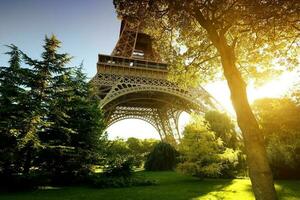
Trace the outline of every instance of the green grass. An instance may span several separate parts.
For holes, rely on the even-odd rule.
[[[0,200],[95,200],[151,200],[155,199],[162,200],[195,200],[199,199],[204,200],[213,200],[230,199],[235,200],[237,199],[250,200],[254,199],[251,189],[250,181],[247,179],[236,179],[230,180],[218,179],[200,180],[192,177],[186,176],[173,172],[137,172],[137,176],[143,176],[149,179],[153,179],[158,180],[158,185],[152,186],[111,189],[97,189],[85,187],[71,187],[42,189],[30,192],[4,193],[0,194]],[[293,200],[300,199],[300,181],[278,181],[276,184],[276,189],[280,198],[280,199]]]

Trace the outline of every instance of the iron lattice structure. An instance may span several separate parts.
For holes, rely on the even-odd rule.
[[[150,36],[144,33],[139,30],[140,23],[133,23],[123,20],[121,25],[121,29],[119,39],[111,55],[110,56],[99,54],[97,66],[97,75],[90,81],[97,89],[97,94],[101,100],[101,106],[104,112],[108,127],[109,126],[123,119],[140,119],[145,121],[152,125],[158,132],[162,140],[180,139],[178,124],[180,114],[184,111],[189,113],[193,111],[200,112],[205,112],[215,106],[215,102],[211,95],[201,87],[184,90],[168,80],[168,67],[166,63],[158,62],[159,58],[152,49],[152,40]]]

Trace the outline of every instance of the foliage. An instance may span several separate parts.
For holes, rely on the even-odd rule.
[[[297,105],[298,106],[300,106],[300,81],[299,81],[297,82],[296,82],[292,88],[290,95],[289,93],[289,98],[293,100]]]
[[[129,159],[122,162],[114,162],[107,166],[104,171],[104,176],[109,177],[130,177],[132,175],[133,169],[133,159]]]
[[[110,143],[107,149],[107,159],[108,165],[115,165],[113,164],[118,165],[128,160],[132,160],[134,168],[135,167],[141,167],[144,163],[148,154],[151,152],[154,147],[158,142],[158,140],[152,139],[140,139],[131,137],[126,140],[120,139],[118,138],[112,141],[110,141]]]
[[[275,178],[300,178],[298,171],[300,170],[300,117],[300,109],[299,105],[295,102],[288,98],[275,99],[271,98],[256,100],[253,106],[258,116],[262,131],[265,137],[269,161]]]
[[[223,142],[221,138],[216,136],[216,134],[208,129],[204,122],[202,118],[198,116],[194,116],[193,122],[187,125],[184,130],[183,137],[179,145],[179,151],[181,154],[181,161],[178,165],[177,169],[183,173],[188,174],[199,177],[232,177],[236,175],[237,171],[238,158],[240,151],[225,147]]]
[[[133,177],[133,167],[140,167],[145,159],[145,155],[157,141],[156,140],[146,139],[128,138],[126,141],[122,139],[111,140],[107,150],[106,164],[103,169],[103,173],[97,176],[92,177],[92,186],[102,188],[113,187],[115,188],[120,187],[141,186],[152,185],[156,183],[153,181],[138,177]]]
[[[82,72],[82,66],[78,68],[72,67],[67,67],[71,58],[68,54],[59,54],[60,42],[53,34],[50,38],[46,36],[41,60],[33,59],[13,45],[7,46],[12,50],[8,53],[11,57],[9,67],[2,67],[0,71],[0,102],[1,106],[0,149],[0,174],[2,173],[14,180],[30,177],[32,173],[47,175],[52,181],[59,180],[72,181],[85,176],[89,173],[90,167],[94,164],[101,164],[104,156],[103,150],[106,143],[106,136],[104,132],[105,125],[98,101],[92,95],[92,88],[87,82],[86,77]],[[27,64],[26,68],[21,66],[21,60]]]
[[[28,117],[29,113],[27,102],[28,100],[28,91],[26,90],[30,77],[28,76],[30,71],[29,69],[22,69],[20,65],[21,65],[21,55],[18,48],[13,45],[9,45],[11,46],[6,46],[11,50],[5,54],[7,54],[10,56],[9,67],[1,67],[0,70],[0,174],[4,174],[8,176],[12,175],[13,173],[17,173],[20,167],[20,160],[22,156],[19,153],[16,147],[18,143],[18,139],[24,134],[24,129],[26,118]]]
[[[159,171],[172,170],[174,169],[176,164],[177,164],[177,156],[178,154],[175,148],[171,145],[167,143],[161,142],[154,147],[153,151],[149,154],[145,163],[145,170],[152,171]]]
[[[141,167],[144,163],[149,153],[153,150],[155,146],[159,141],[155,139],[139,139],[131,137],[127,139],[126,143],[132,154],[134,158],[134,165],[137,167]]]
[[[140,154],[146,154],[152,151],[154,147],[158,142],[158,140],[154,139],[140,139],[131,137],[126,140],[126,144],[127,143],[129,149],[134,152]]]
[[[207,127],[207,129],[213,132],[214,132],[215,136],[221,138],[223,142],[223,146],[226,148],[232,149],[235,151],[240,152],[236,155],[238,155],[238,165],[229,167],[224,165],[224,169],[222,173],[224,177],[231,177],[236,175],[243,176],[248,176],[247,166],[246,159],[245,151],[243,143],[243,139],[240,133],[237,132],[234,123],[230,117],[225,113],[219,112],[221,111],[209,111],[205,113],[204,119],[204,123]]]
[[[119,16],[133,21],[129,16],[135,19],[142,19],[144,24],[144,28],[155,38],[154,42],[161,57],[171,64],[171,70],[174,70],[174,79],[180,79],[182,84],[188,81],[201,80],[210,80],[210,78],[219,78],[221,59],[220,43],[225,42],[234,49],[236,59],[235,61],[245,78],[253,78],[259,82],[267,81],[273,76],[284,71],[296,67],[299,61],[297,57],[299,50],[296,44],[299,39],[299,24],[297,24],[297,8],[298,2],[294,0],[286,1],[278,1],[272,0],[268,1],[234,0],[227,2],[216,0],[211,1],[197,0],[183,2],[178,0],[147,1],[133,0],[114,0],[115,7]]]
[[[236,133],[234,124],[231,119],[226,113],[222,113],[218,111],[207,111],[204,116],[205,122],[209,130],[214,132],[216,136],[216,137],[220,137],[224,143],[224,146],[229,148],[236,149],[237,149],[239,145],[238,136],[237,131]]]

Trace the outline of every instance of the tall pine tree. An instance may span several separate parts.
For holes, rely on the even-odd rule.
[[[31,111],[32,115],[29,121],[27,131],[25,136],[23,139],[23,145],[28,146],[27,157],[24,168],[27,173],[33,160],[32,157],[32,153],[38,149],[40,154],[37,161],[39,166],[41,163],[45,164],[39,167],[43,167],[48,165],[47,159],[52,158],[57,152],[56,150],[63,146],[68,145],[71,132],[73,132],[71,128],[67,127],[67,121],[68,117],[66,113],[67,108],[66,103],[70,97],[66,85],[70,78],[70,69],[65,66],[67,65],[72,58],[67,54],[59,54],[58,51],[61,42],[53,35],[50,38],[46,36],[45,41],[44,50],[41,61],[32,59],[23,52],[23,57],[26,63],[34,69],[35,82],[32,82],[30,95],[31,95],[32,104]]]
[[[28,69],[21,68],[21,55],[18,48],[13,45],[6,46],[10,49],[6,54],[10,56],[9,63],[9,67],[1,67],[0,70],[0,171],[4,174],[9,176],[13,173],[19,172],[20,162],[20,153],[16,147],[18,146],[18,139],[21,138],[24,133],[24,127],[26,119],[28,115],[29,108],[27,103],[28,97],[28,92],[27,88],[30,78],[30,70]]]
[[[72,180],[87,174],[90,170],[91,165],[101,163],[104,158],[104,152],[106,141],[105,126],[102,112],[100,108],[98,100],[92,96],[92,89],[82,71],[82,64],[80,68],[67,67],[71,58],[68,54],[59,54],[60,42],[55,36],[45,37],[44,51],[41,59],[32,59],[13,45],[9,46],[10,66],[0,68],[0,169],[0,173],[5,174],[15,174],[30,175],[31,169],[37,170],[43,173],[46,172],[52,180],[57,180],[61,181],[64,175],[69,177],[62,180]],[[23,68],[19,65],[23,60],[29,67]]]
[[[44,50],[41,61],[31,59],[30,57],[23,53],[24,61],[32,67],[35,73],[35,82],[33,82],[31,89],[31,93],[33,115],[29,124],[33,131],[28,133],[23,140],[24,144],[31,146],[34,151],[35,147],[39,147],[35,162],[38,167],[55,178],[59,178],[63,175],[73,176],[83,172],[87,172],[90,165],[98,161],[102,157],[100,151],[103,145],[102,140],[106,138],[103,136],[104,128],[103,117],[98,102],[91,97],[90,87],[86,81],[86,77],[82,72],[82,67],[78,68],[71,68],[67,66],[71,58],[68,54],[59,54],[60,43],[54,35],[49,38],[46,36],[45,41]]]

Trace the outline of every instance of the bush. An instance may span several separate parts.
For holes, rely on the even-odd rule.
[[[148,154],[152,151],[154,147],[159,141],[154,139],[140,139],[131,137],[127,139],[126,143],[131,152],[130,153],[134,158],[134,165],[135,167],[139,167],[143,166]]]
[[[176,160],[178,154],[174,147],[167,143],[161,142],[154,147],[153,151],[149,154],[145,163],[145,169],[149,171],[157,171],[172,170],[175,168],[177,161],[176,163],[177,158]]]
[[[207,129],[207,126],[204,125],[201,118],[195,118],[193,122],[185,127],[184,136],[181,141],[179,145],[179,151],[181,155],[179,164],[177,168],[180,172],[202,178],[206,177],[215,178],[215,177],[230,178],[234,177],[238,171],[237,167],[238,165],[238,159],[240,152],[239,150],[233,150],[233,149],[224,147],[224,143],[220,137],[216,137],[215,133]]]
[[[128,177],[132,175],[134,159],[129,159],[123,162],[119,162],[119,160],[116,161],[112,163],[104,169],[104,176],[109,177]]]

